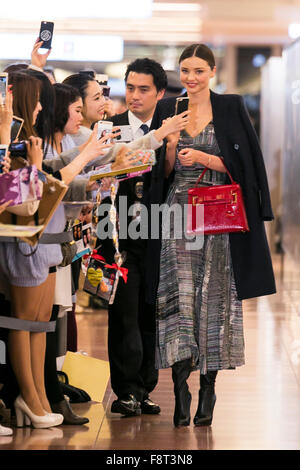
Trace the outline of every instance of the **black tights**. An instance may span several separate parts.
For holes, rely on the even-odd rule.
[[[58,403],[64,399],[64,396],[61,389],[57,374],[56,358],[57,352],[57,336],[56,332],[47,333],[46,338],[45,372],[45,386],[47,397],[51,405]],[[56,321],[57,319],[59,307],[56,305],[54,305],[52,310],[51,321]]]

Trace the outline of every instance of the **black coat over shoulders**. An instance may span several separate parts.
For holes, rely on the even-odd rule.
[[[211,99],[215,132],[220,150],[220,155],[234,180],[240,184],[242,188],[250,230],[248,233],[233,233],[229,235],[232,262],[238,296],[239,300],[276,293],[276,289],[272,264],[263,221],[273,220],[273,216],[265,167],[258,140],[241,96],[237,95],[220,95],[211,91]],[[147,261],[147,302],[155,303],[156,294],[159,278],[160,240],[150,240],[148,244]],[[164,175],[165,145],[157,155],[158,162],[152,172],[149,193],[149,203],[161,204],[164,200],[166,193],[166,181]],[[174,115],[176,97],[159,100],[152,122],[152,128],[157,129],[165,118]]]

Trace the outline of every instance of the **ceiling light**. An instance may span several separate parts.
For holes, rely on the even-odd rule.
[[[300,37],[300,23],[290,23],[288,29],[288,34],[291,39],[295,39],[299,37]]]
[[[202,7],[200,4],[192,3],[153,3],[152,8],[153,11],[179,11],[184,12],[182,11],[191,12],[197,12],[201,11]]]
[[[36,0],[14,0],[13,8],[11,2],[1,2],[1,18],[13,18],[48,20],[68,18],[146,18],[151,17],[152,11],[152,0],[116,0],[109,2],[99,2],[99,0],[90,0],[84,9],[82,3],[72,0],[51,0],[51,2],[39,2],[38,8]]]
[[[69,34],[65,35],[57,34],[53,36],[52,50],[48,60],[78,61],[117,62],[123,60],[123,52],[124,46],[122,37],[117,36],[99,35],[81,35]],[[37,35],[24,33],[17,34],[7,33],[0,33],[0,59],[30,59],[30,54],[34,43]]]

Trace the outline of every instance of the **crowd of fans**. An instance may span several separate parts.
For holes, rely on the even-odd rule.
[[[9,65],[3,72],[7,73],[8,83],[6,95],[0,104],[0,144],[9,147],[1,163],[1,173],[6,174],[23,166],[35,166],[39,172],[41,190],[43,192],[42,175],[49,175],[67,186],[67,191],[62,202],[57,205],[38,243],[32,244],[16,238],[4,237],[0,238],[0,282],[1,318],[19,320],[4,327],[0,320],[1,341],[7,345],[7,364],[0,366],[0,399],[15,417],[17,426],[21,426],[30,422],[35,428],[43,428],[66,424],[85,424],[89,419],[75,415],[64,395],[56,372],[56,336],[50,333],[51,324],[68,313],[68,327],[69,349],[76,350],[75,293],[77,289],[81,260],[65,263],[62,247],[66,240],[70,244],[74,214],[69,215],[67,202],[78,202],[80,207],[75,217],[83,223],[90,222],[95,192],[109,190],[112,179],[106,178],[101,182],[90,181],[88,173],[98,165],[110,162],[112,170],[134,166],[135,156],[140,148],[158,148],[167,134],[178,131],[184,127],[186,120],[177,116],[165,122],[152,136],[152,140],[145,136],[127,145],[116,143],[118,128],[113,128],[111,133],[99,139],[97,131],[97,122],[104,119],[110,120],[117,110],[113,101],[104,97],[102,88],[93,74],[75,73],[66,78],[63,83],[56,83],[54,75],[46,71],[46,63],[50,50],[46,55],[39,52],[42,42],[37,40],[32,51],[30,65],[22,63]],[[35,218],[39,210],[39,199],[33,205],[26,202],[14,207],[10,199],[0,205],[0,213],[5,215],[4,223],[22,225],[21,221],[29,217]],[[13,116],[23,119],[23,125],[17,141],[24,145],[22,157],[15,157],[10,150]],[[12,429],[0,425],[0,435],[11,435]]]

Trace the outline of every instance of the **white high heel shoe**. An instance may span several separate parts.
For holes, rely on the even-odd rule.
[[[57,426],[62,423],[62,415],[53,416],[53,415],[46,414],[42,416],[35,415],[29,408],[21,396],[19,395],[15,401],[14,405],[15,407],[16,415],[17,427],[23,427],[24,425],[28,425],[32,424],[33,427],[38,429],[43,428],[47,428]]]
[[[5,426],[0,425],[0,436],[9,436],[13,434],[13,432],[11,428],[3,427]]]
[[[56,413],[48,412],[45,410],[44,409],[45,414],[46,414],[53,417],[59,421],[59,420],[62,421],[58,424],[62,424],[64,420],[64,416],[62,414]]]

